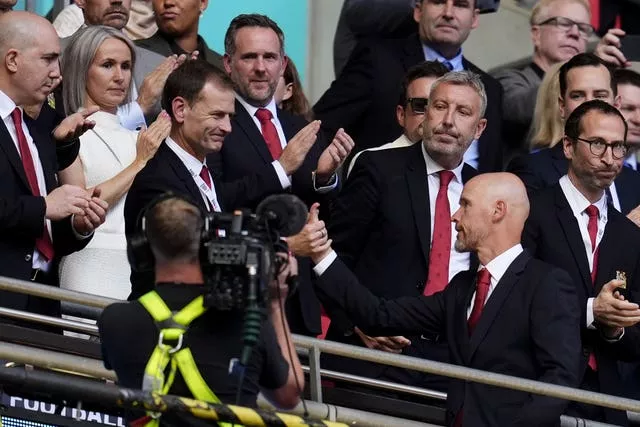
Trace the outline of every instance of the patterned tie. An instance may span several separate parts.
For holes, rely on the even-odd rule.
[[[212,184],[210,174],[208,169],[206,165],[203,165],[199,175],[210,189],[212,188]]]
[[[282,146],[275,126],[272,121],[273,115],[268,109],[260,108],[256,111],[255,115],[258,119],[261,125],[261,132],[266,142],[268,149],[274,160],[278,160],[282,152]]]
[[[446,286],[448,282],[450,256],[451,250],[451,215],[448,197],[448,186],[454,176],[453,172],[447,170],[439,171],[440,185],[436,199],[434,221],[432,233],[433,237],[429,260],[427,284],[424,289],[424,295],[428,296],[443,290]]]
[[[489,272],[486,268],[483,268],[478,272],[476,284],[476,291],[473,305],[471,313],[468,319],[468,328],[469,336],[471,336],[481,316],[489,292],[491,280],[491,276]]]
[[[591,243],[593,254],[593,260],[591,274],[592,282],[595,286],[595,280],[597,272],[598,252],[598,248],[596,248],[596,237],[598,229],[598,217],[599,211],[597,207],[593,205],[589,205],[585,210],[589,218],[587,228]],[[594,353],[592,351],[589,356],[588,363],[589,367],[594,371],[597,371],[597,364]]]
[[[22,114],[19,108],[16,107],[11,114],[16,131],[21,159],[28,183],[34,196],[42,196],[38,185],[36,172],[32,155],[28,145],[27,140],[22,128]],[[52,260],[54,256],[54,248],[46,226],[46,221],[42,236],[36,239],[35,246],[39,253],[45,258],[47,262]]]

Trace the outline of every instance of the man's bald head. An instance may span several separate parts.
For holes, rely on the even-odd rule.
[[[54,28],[51,23],[41,16],[29,12],[19,11],[11,11],[0,15],[0,50],[4,53],[11,48],[16,49],[23,49],[33,45],[40,37],[53,37],[58,38]]]
[[[0,15],[0,57],[2,61],[0,68],[0,89],[6,94],[18,105],[34,105],[44,101],[60,77],[58,60],[60,53],[59,39],[52,25],[44,18],[29,12],[17,11],[12,11]]]
[[[496,255],[511,247],[519,242],[524,225],[529,213],[529,202],[524,184],[518,177],[509,173],[489,173],[476,176],[465,184],[460,201],[460,208],[452,217],[458,232],[456,247],[457,251],[477,251],[480,257],[483,253]]]

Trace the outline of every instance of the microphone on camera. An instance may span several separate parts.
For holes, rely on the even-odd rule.
[[[267,197],[259,204],[256,210],[256,214],[260,217],[265,219],[271,228],[276,231],[282,237],[286,237],[294,235],[300,232],[306,223],[308,212],[306,205],[296,196],[291,194],[279,194]]]

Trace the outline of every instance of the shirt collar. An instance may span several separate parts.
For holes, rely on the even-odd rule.
[[[531,62],[530,67],[539,78],[542,79],[544,78],[545,73],[535,62]]]
[[[166,142],[170,149],[178,156],[188,169],[197,173],[200,173],[203,165],[206,166],[206,157],[204,162],[202,162],[191,154],[189,153],[170,137],[166,137]]]
[[[464,71],[463,62],[463,58],[462,49],[460,49],[457,55],[452,58],[448,59],[443,56],[438,52],[434,49],[423,43],[423,50],[425,58],[428,61],[449,62],[453,67],[452,71]]]
[[[0,89],[0,118],[4,120],[11,115],[16,106],[15,102],[10,98],[2,91]]]
[[[637,170],[638,168],[637,166],[638,164],[636,156],[636,152],[634,151],[624,160],[624,164],[629,165],[632,169]]]
[[[501,254],[494,258],[484,266],[489,272],[497,284],[514,260],[523,252],[523,248],[520,243],[519,243],[503,252]],[[483,268],[481,265],[479,269]]]
[[[427,175],[431,175],[443,170],[446,169],[440,165],[433,160],[427,153],[423,143],[420,141],[422,152],[425,160]],[[462,183],[462,170],[465,162],[461,162],[457,167],[451,170],[454,174],[455,178],[458,183]]]
[[[566,197],[571,209],[575,216],[581,215],[585,210],[589,206],[592,204],[586,198],[574,185],[569,178],[568,175],[564,175],[559,181],[562,189]],[[607,203],[606,192],[603,192],[603,196],[597,201],[593,205],[597,207],[599,212],[599,217],[601,217],[607,213]]]
[[[259,108],[264,108],[270,111],[275,119],[278,117],[276,104],[274,96],[266,106],[262,107],[257,107],[250,104],[236,92],[236,98],[241,104],[252,118],[256,115],[255,114]]]

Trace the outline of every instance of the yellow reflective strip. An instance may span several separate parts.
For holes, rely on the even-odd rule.
[[[169,374],[165,381],[165,382],[164,386],[162,390],[162,394],[165,395],[167,394],[175,379],[176,370],[177,366],[177,363],[174,357],[171,357],[171,364]]]
[[[221,403],[220,399],[215,394],[208,386],[202,376],[196,364],[192,354],[189,348],[182,349],[173,355],[174,360],[177,360],[177,365],[185,382],[192,394],[196,399],[205,401],[211,403]]]
[[[230,405],[226,407],[231,410],[241,422],[241,426],[242,425],[248,424],[252,426],[267,426],[264,420],[258,413],[258,412],[252,409],[238,406]],[[235,425],[238,426],[238,424]]]
[[[151,291],[138,299],[138,300],[146,309],[154,319],[157,322],[163,321],[171,317],[172,313],[160,296],[155,291]]]
[[[183,308],[179,312],[173,316],[173,320],[179,324],[187,326],[195,319],[207,311],[203,304],[204,299],[202,295],[193,300]]]

